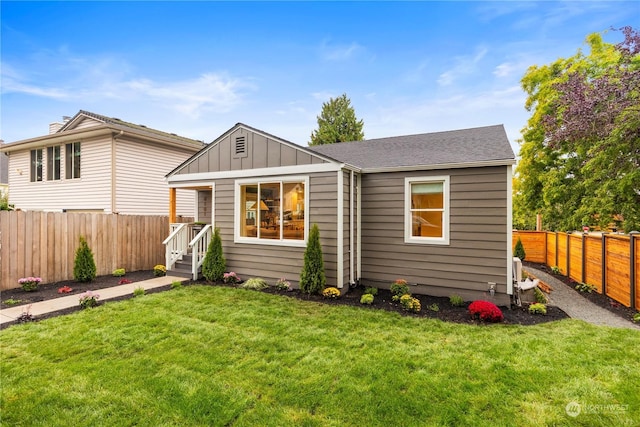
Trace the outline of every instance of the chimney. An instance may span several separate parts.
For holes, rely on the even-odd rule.
[[[63,116],[62,119],[62,123],[57,122],[53,122],[49,124],[49,133],[50,135],[56,133],[70,120],[70,116]]]

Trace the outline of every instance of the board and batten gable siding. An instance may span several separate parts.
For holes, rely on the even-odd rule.
[[[114,142],[115,152],[115,196],[116,212],[123,214],[152,215],[167,215],[169,187],[165,179],[166,172],[174,168],[194,153],[182,149],[139,141],[134,139],[116,138]],[[195,217],[195,192],[191,191],[178,189],[176,193],[176,215]]]
[[[497,283],[496,300],[508,303],[507,286],[507,199],[507,166],[428,171],[366,174],[362,177],[362,278],[364,284],[388,288],[395,279],[403,278],[411,283],[420,285],[412,289],[413,293],[447,296],[455,293],[469,299],[488,292],[488,282]],[[405,177],[450,176],[450,245],[408,244],[404,242],[405,196]]]
[[[43,145],[43,181],[37,182],[30,182],[30,150],[11,152],[9,158],[9,166],[10,202],[20,209],[29,210],[62,211],[62,209],[111,211],[111,136],[94,139],[86,139],[79,137],[78,141],[81,142],[81,177],[77,179],[66,179],[65,148],[64,144]],[[55,145],[61,145],[62,154],[61,169],[61,180],[47,181],[47,158],[46,147]],[[22,170],[22,174],[18,174],[18,170]]]
[[[291,145],[287,145],[258,133],[252,132],[243,128],[238,128],[227,136],[207,147],[197,156],[177,171],[176,175],[197,173],[255,169],[298,165],[326,163],[326,161],[310,154]],[[246,156],[239,156],[235,154],[235,141],[237,137],[244,137],[246,142]]]

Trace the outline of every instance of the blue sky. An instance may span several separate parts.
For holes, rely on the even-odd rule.
[[[209,142],[239,121],[305,146],[324,102],[345,92],[351,100],[357,116],[364,120],[365,139],[500,124],[504,124],[514,148],[529,115],[519,81],[527,68],[574,54],[583,45],[586,35],[625,25],[640,27],[640,1],[444,2],[16,2],[1,1],[1,71],[0,136],[6,143],[47,134],[49,124],[82,109]],[[614,44],[622,40],[620,32],[607,32],[605,40]]]

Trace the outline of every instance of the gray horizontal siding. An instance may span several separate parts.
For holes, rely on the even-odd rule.
[[[414,289],[425,293],[435,290],[434,294],[465,290],[478,294],[487,291],[487,282],[495,282],[498,286],[498,292],[505,293],[507,282],[506,272],[507,256],[507,181],[506,167],[490,167],[427,172],[370,174],[362,177],[362,281],[386,287],[394,280],[401,277],[411,282],[423,285]],[[404,180],[406,176],[450,176],[450,245],[404,244]]]

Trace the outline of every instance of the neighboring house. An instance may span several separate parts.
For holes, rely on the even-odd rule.
[[[241,274],[243,278],[259,276],[272,281],[284,277],[297,284],[303,263],[303,256],[310,225],[319,225],[327,283],[345,290],[356,283],[386,288],[398,277],[413,283],[412,293],[445,296],[456,294],[468,299],[492,297],[498,303],[508,304],[512,290],[511,197],[512,167],[515,157],[503,127],[497,126],[306,147],[302,147],[246,125],[239,123],[168,174],[169,187],[197,190],[199,210],[220,230],[228,269]],[[176,214],[171,206],[170,219]]]
[[[159,131],[113,118],[81,110],[73,118],[65,117],[63,123],[51,123],[49,135],[18,141],[0,146],[0,157],[8,153],[9,184],[10,188],[9,201],[16,209],[48,211],[113,213],[148,215],[167,215],[167,196],[169,191],[164,174],[205,146],[202,142]],[[194,213],[195,202],[193,192],[177,192],[177,214],[192,217]]]

